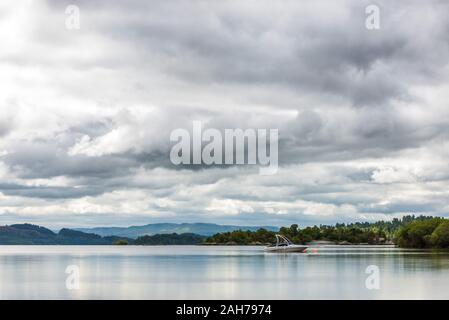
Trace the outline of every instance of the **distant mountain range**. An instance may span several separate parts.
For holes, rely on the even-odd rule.
[[[254,231],[262,227],[223,225],[200,223],[185,223],[181,224],[167,223],[160,223],[141,226],[102,228],[89,228],[71,229],[63,228],[58,233],[44,227],[30,224],[17,224],[6,226],[0,226],[0,245],[111,245],[120,241],[130,244],[141,244],[145,245],[166,244],[198,244],[207,236],[213,235],[217,233],[228,232],[236,230],[245,230]],[[277,227],[263,227],[268,230],[277,231]]]
[[[179,224],[173,223],[157,223],[155,224],[149,224],[140,226],[120,227],[109,227],[87,228],[76,228],[75,230],[88,233],[93,233],[102,236],[110,236],[125,237],[135,239],[138,237],[146,235],[165,234],[169,234],[178,233],[176,234],[191,233],[206,236],[210,236],[217,233],[230,232],[236,230],[255,231],[261,228],[271,231],[278,231],[279,227],[267,226],[245,226],[225,225],[221,225],[209,223],[183,223]]]
[[[57,233],[54,232],[44,227],[30,224],[14,224],[16,225],[4,226],[0,226],[0,244],[5,245],[109,245],[119,240],[128,240],[132,243],[133,239],[127,239],[124,237],[109,236],[105,237],[90,233],[86,233],[70,229],[62,229]]]

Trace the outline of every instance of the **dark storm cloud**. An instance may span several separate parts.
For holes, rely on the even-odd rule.
[[[364,108],[356,110],[352,116],[350,110],[340,113],[319,114],[312,111],[301,112],[294,121],[286,124],[281,132],[280,151],[280,162],[285,164],[295,162],[348,160],[355,157],[359,158],[370,157],[383,157],[388,154],[394,154],[404,149],[418,148],[429,141],[446,141],[449,137],[449,130],[445,119],[435,121],[432,125],[421,125],[419,118],[416,122],[401,116],[396,108],[388,106],[374,108]]]
[[[360,213],[378,213],[393,214],[397,212],[409,212],[413,214],[417,214],[436,211],[439,206],[437,203],[423,203],[419,202],[408,201],[404,202],[393,203],[388,205],[382,205],[369,207],[361,206],[359,208]]]
[[[8,134],[11,128],[9,125],[10,124],[4,124],[0,123],[0,137],[5,135]]]
[[[164,71],[199,85],[209,82],[232,83],[251,86],[263,85],[287,87],[294,91],[327,93],[347,99],[357,106],[385,104],[393,99],[404,100],[411,99],[408,86],[417,82],[431,81],[442,75],[439,69],[448,63],[447,22],[435,23],[427,39],[416,39],[407,26],[407,11],[397,21],[396,12],[404,8],[381,2],[383,30],[376,33],[365,29],[365,3],[344,2],[331,4],[315,9],[316,16],[305,16],[304,12],[307,5],[290,3],[291,7],[273,5],[273,14],[284,14],[289,11],[285,21],[281,23],[267,12],[258,10],[259,15],[240,10],[229,3],[210,3],[205,7],[201,2],[179,1],[169,3],[155,0],[147,3],[135,2],[135,6],[97,2],[81,2],[79,6],[87,11],[88,18],[86,22],[102,31],[105,36],[137,48],[137,52],[145,56],[161,60]],[[93,20],[95,13],[101,10],[103,19]],[[344,7],[332,16],[332,9]],[[324,14],[328,20],[320,19],[320,14]],[[105,13],[111,14],[111,18],[105,18]]]
[[[86,176],[91,177],[108,178],[126,173],[134,166],[134,161],[121,157],[101,157],[93,158],[82,156],[69,157],[63,150],[59,150],[53,145],[39,143],[35,143],[22,149],[16,149],[14,153],[9,154],[4,157],[6,163],[16,170],[21,178],[46,178],[58,176],[65,176],[82,177]]]
[[[87,196],[96,196],[101,194],[107,191],[103,186],[96,188],[92,186],[76,188],[72,187],[58,187],[36,186],[30,186],[10,184],[0,184],[0,191],[5,195],[25,197],[31,198],[52,199],[70,199],[79,198]]]
[[[14,126],[14,115],[13,113],[4,111],[3,115],[0,118],[0,138],[10,133]],[[2,108],[1,105],[0,108]]]
[[[287,5],[265,2],[272,12],[258,8],[252,12],[244,5],[239,10],[239,2],[214,2],[190,1],[161,1],[141,2],[74,1],[80,8],[84,23],[89,30],[94,30],[103,37],[134,49],[139,60],[124,62],[120,60],[120,55],[113,52],[102,58],[91,62],[101,66],[106,61],[115,61],[135,67],[147,67],[152,60],[158,60],[161,71],[199,86],[212,82],[245,86],[263,86],[288,88],[294,92],[327,94],[350,101],[355,106],[380,106],[395,100],[408,100],[414,98],[409,91],[410,85],[432,81],[444,81],[441,68],[448,63],[449,45],[446,32],[449,27],[444,11],[447,7],[439,4],[440,12],[434,11],[435,18],[443,18],[421,26],[428,38],[416,37],[412,28],[407,27],[411,19],[415,18],[420,4],[416,1],[410,1],[403,5],[399,5],[384,1],[379,2],[382,15],[382,30],[370,31],[365,28],[365,7],[370,2],[338,1],[334,3],[318,1],[319,5],[291,2]],[[48,1],[52,10],[62,10],[72,2]],[[281,14],[284,20],[276,17]]]

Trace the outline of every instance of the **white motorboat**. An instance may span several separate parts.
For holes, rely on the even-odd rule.
[[[296,245],[291,242],[288,238],[282,235],[278,234],[276,234],[276,244],[274,245],[265,247],[265,251],[270,252],[288,253],[291,252],[304,252],[307,248],[307,246]]]

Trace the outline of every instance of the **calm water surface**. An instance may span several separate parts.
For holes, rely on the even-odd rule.
[[[265,253],[261,247],[197,246],[0,246],[0,299],[7,299],[449,299],[449,252],[403,250],[389,247],[319,247],[306,254],[281,254]],[[371,265],[379,266],[380,274],[380,290],[367,290],[365,283],[367,277],[366,268]],[[66,286],[66,268],[70,265],[78,265],[80,272],[80,289],[68,290]]]

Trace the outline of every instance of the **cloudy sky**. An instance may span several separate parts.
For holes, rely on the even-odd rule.
[[[305,224],[387,219],[409,213],[449,216],[449,3],[445,1],[375,1],[380,10],[380,30],[367,30],[365,8],[371,1],[216,1],[204,0],[148,1],[138,0],[116,1],[24,1],[2,0],[0,6],[0,224],[29,222],[52,227],[73,226],[126,225],[160,222],[208,222],[257,225]],[[275,175],[262,177],[253,166],[201,167],[176,167],[169,162],[170,132],[176,128],[191,128],[193,120],[200,120],[209,128],[279,128],[279,172]],[[73,4],[80,9],[80,29],[66,28],[66,7]]]

